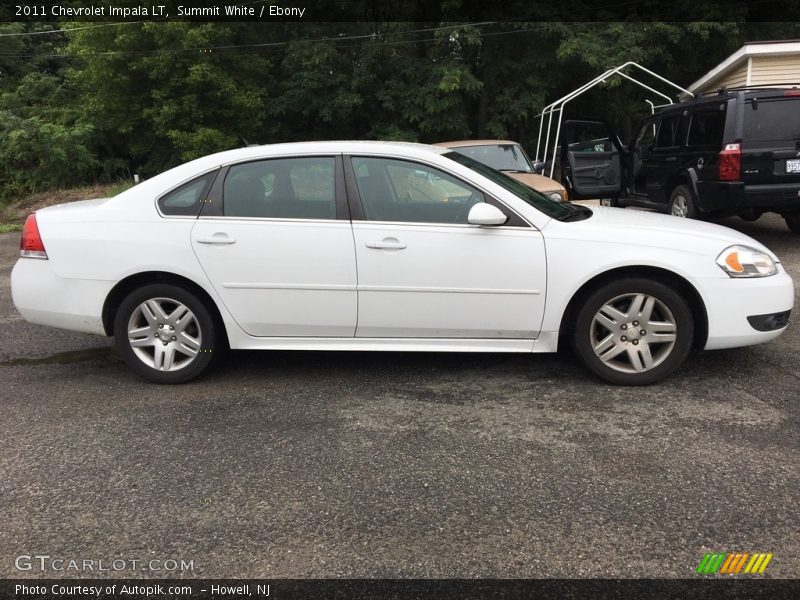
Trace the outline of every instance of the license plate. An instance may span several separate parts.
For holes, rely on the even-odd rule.
[[[800,159],[791,159],[786,161],[786,173],[800,173]]]

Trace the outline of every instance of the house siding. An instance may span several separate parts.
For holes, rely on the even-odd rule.
[[[755,56],[752,58],[751,81],[751,85],[789,84],[794,83],[795,85],[800,84],[800,55],[794,53],[793,55],[775,56]]]

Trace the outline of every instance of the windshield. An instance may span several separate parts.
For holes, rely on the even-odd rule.
[[[522,149],[518,144],[497,144],[495,145],[486,145],[466,146],[453,148],[454,151],[458,153],[478,161],[497,170],[529,172],[533,171],[532,165]]]
[[[581,211],[572,204],[555,202],[548,197],[522,184],[511,177],[480,162],[455,151],[451,151],[442,156],[467,167],[499,185],[541,212],[554,219],[563,220],[572,216]]]

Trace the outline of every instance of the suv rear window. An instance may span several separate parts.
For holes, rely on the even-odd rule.
[[[744,112],[744,142],[751,141],[800,140],[800,97],[773,98],[758,99],[757,104],[753,104],[752,100],[747,101]]]

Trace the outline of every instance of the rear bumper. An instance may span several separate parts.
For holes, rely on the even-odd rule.
[[[786,212],[800,212],[800,183],[747,185],[741,182],[698,181],[697,186],[698,195],[697,200],[698,208],[705,212],[725,212],[732,213],[748,211],[753,209],[763,211]]]
[[[49,260],[19,258],[12,271],[11,278],[12,299],[16,308],[25,319],[32,323],[70,330],[105,335],[102,319],[102,310],[104,302],[113,286],[113,282],[97,280],[75,279],[62,278],[55,273]]]
[[[794,287],[792,279],[780,265],[778,274],[763,278],[745,279],[723,278],[692,280],[705,302],[708,319],[708,334],[705,349],[721,349],[758,344],[772,340],[780,336],[788,325],[788,313],[782,319],[781,314],[792,310],[794,302]]]

